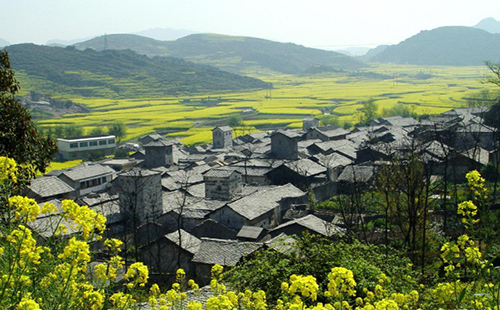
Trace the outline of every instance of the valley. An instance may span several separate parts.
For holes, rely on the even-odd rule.
[[[180,138],[182,143],[189,145],[209,142],[211,138],[211,130],[214,126],[224,124],[227,117],[233,114],[241,114],[246,131],[269,130],[278,127],[300,128],[303,117],[314,116],[320,118],[330,115],[341,124],[351,125],[357,122],[357,112],[365,100],[374,99],[378,106],[378,112],[381,116],[384,111],[400,104],[410,107],[417,115],[441,113],[452,108],[465,106],[467,98],[493,86],[482,83],[489,74],[487,66],[472,66],[458,67],[372,64],[370,68],[354,72],[327,72],[311,75],[288,75],[262,71],[247,71],[246,74],[273,85],[273,89],[267,89],[231,92],[214,92],[192,95],[162,96],[157,94],[145,95],[141,98],[105,98],[74,96],[67,96],[63,98],[85,106],[93,112],[82,114],[68,114],[61,117],[41,120],[38,125],[45,129],[52,126],[69,124],[82,127],[87,131],[113,121],[122,121],[128,128],[126,140],[132,140],[149,133],[156,132],[166,134],[167,138]],[[28,76],[19,72],[18,76],[24,94],[38,85]]]

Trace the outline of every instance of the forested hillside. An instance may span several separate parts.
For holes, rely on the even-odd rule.
[[[471,66],[482,66],[485,61],[500,62],[500,55],[497,50],[500,50],[500,34],[492,34],[480,29],[454,26],[455,27],[442,27],[427,31],[423,31],[418,34],[407,39],[399,44],[387,47],[385,50],[371,58],[371,61],[389,63],[421,65]]]
[[[173,57],[160,57],[150,58],[129,50],[109,50],[98,52],[91,49],[81,51],[71,47],[66,48],[42,46],[31,44],[12,45],[5,49],[9,52],[12,66],[15,70],[28,75],[29,79],[37,82],[32,90],[43,90],[46,94],[69,93],[85,96],[128,97],[148,97],[188,93],[230,91],[268,87],[268,84],[254,78],[241,76],[229,73],[210,66],[196,64]]]
[[[149,56],[162,55],[177,57],[199,63],[212,65],[224,70],[236,73],[257,67],[271,70],[282,73],[293,74],[301,73],[317,65],[331,66],[337,69],[354,70],[367,66],[361,62],[351,57],[335,52],[309,48],[291,43],[281,43],[257,38],[228,36],[212,34],[193,34],[174,41],[159,41],[135,35],[117,34],[98,37],[75,45],[79,49],[92,48],[96,50],[102,50],[106,46],[110,49],[130,49]]]

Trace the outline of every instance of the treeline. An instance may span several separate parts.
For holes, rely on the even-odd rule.
[[[41,131],[44,135],[53,139],[62,138],[73,138],[85,136],[96,136],[108,134],[111,135],[115,135],[118,141],[120,141],[126,136],[127,128],[123,122],[114,122],[105,126],[97,126],[88,131],[85,130],[84,127],[71,124],[50,126],[42,128]]]

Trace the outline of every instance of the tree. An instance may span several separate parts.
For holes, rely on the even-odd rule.
[[[104,130],[103,127],[99,126],[95,127],[93,127],[90,132],[90,135],[95,136],[103,135],[104,134]]]
[[[363,106],[359,109],[360,114],[358,116],[360,125],[361,124],[366,124],[377,117],[377,114],[378,106],[375,102],[375,100],[371,98],[367,102],[363,102]]]
[[[34,170],[24,169],[23,177],[27,179],[33,177],[36,171],[44,172],[58,149],[54,140],[49,137],[42,136],[32,118],[30,113],[15,97],[20,88],[18,82],[14,77],[14,72],[11,67],[9,57],[7,51],[0,51],[0,156],[4,156],[12,158],[19,164],[31,164]]]
[[[127,132],[127,128],[123,122],[119,121],[118,121],[108,125],[108,133],[111,135],[115,135],[118,142],[121,142],[122,139],[126,137]]]
[[[234,128],[235,127],[241,127],[243,124],[242,118],[240,114],[233,114],[229,116],[226,121],[227,125]]]

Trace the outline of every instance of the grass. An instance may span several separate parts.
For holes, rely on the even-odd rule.
[[[46,170],[46,172],[48,172],[52,170],[57,170],[66,169],[77,165],[83,162],[81,161],[83,160],[72,160],[74,161],[70,161],[60,162],[52,161],[49,166]]]
[[[61,124],[69,124],[89,128],[106,125],[116,121],[123,121],[128,127],[126,140],[131,140],[152,132],[168,133],[168,137],[181,137],[183,143],[192,144],[210,142],[213,125],[222,125],[227,116],[251,108],[260,113],[243,117],[245,124],[259,129],[272,128],[279,126],[296,128],[300,126],[302,118],[309,116],[320,116],[325,112],[339,115],[339,121],[356,122],[355,115],[363,101],[373,98],[377,102],[380,112],[399,103],[411,105],[418,114],[434,114],[465,105],[467,97],[491,86],[481,83],[489,73],[487,67],[458,67],[391,65],[375,65],[363,71],[383,74],[393,78],[383,79],[367,78],[361,74],[353,75],[346,73],[328,73],[306,76],[299,76],[276,74],[256,70],[248,73],[273,84],[274,89],[243,92],[200,95],[185,98],[169,97],[154,93],[143,99],[86,98],[70,96],[64,98],[87,106],[92,109],[93,113],[68,115],[62,117],[40,121],[39,126],[46,127]],[[200,100],[209,96],[213,99],[220,98],[220,102],[205,105]],[[183,103],[183,99],[199,100],[196,105]],[[420,73],[431,75],[429,79],[418,79]],[[45,81],[35,81],[42,86]],[[23,75],[18,78],[23,82]]]

